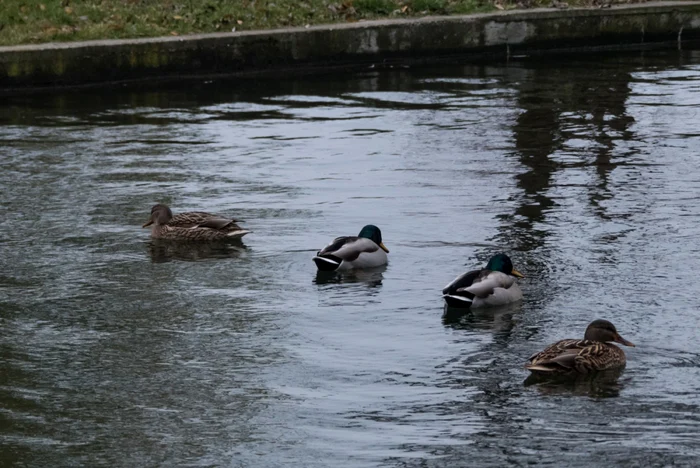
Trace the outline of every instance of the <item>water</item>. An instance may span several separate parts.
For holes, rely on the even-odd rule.
[[[116,88],[7,98],[0,109],[2,160],[0,175],[0,458],[2,466],[299,466],[314,467],[551,465],[556,466],[693,466],[700,453],[700,356],[697,351],[700,211],[696,200],[700,189],[700,51],[665,51],[491,65],[472,65],[273,80],[190,83],[159,89]],[[557,339],[580,336],[592,318],[609,318],[637,348],[627,349],[628,367],[618,378],[558,385],[524,386],[526,357]],[[496,251],[507,251],[523,274],[524,304],[444,319],[439,290],[460,272],[482,264]],[[152,243],[142,225],[155,202],[169,203],[174,211],[205,210],[235,216],[253,231],[240,246],[188,249]],[[391,255],[387,269],[329,278],[317,277],[311,255],[337,235],[354,235],[366,223],[379,224]]]

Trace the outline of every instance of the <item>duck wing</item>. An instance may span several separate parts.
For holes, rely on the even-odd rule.
[[[477,297],[484,298],[494,294],[494,290],[497,288],[509,289],[515,282],[516,278],[501,272],[486,270],[485,269],[480,271],[478,275],[474,279],[471,285],[460,289],[470,293]]]
[[[234,226],[239,227],[235,224],[235,220],[221,217],[212,217],[205,219],[197,224],[197,227],[204,228],[208,228],[218,230],[223,230],[229,227]]]
[[[586,340],[567,339],[554,343],[542,351],[534,354],[530,357],[525,367],[531,371],[554,372],[565,372],[576,371],[582,373],[604,369],[618,356],[615,350],[620,351],[617,347],[605,343]]]
[[[181,227],[185,228],[200,227],[206,227],[214,229],[222,229],[231,224],[237,222],[237,220],[230,218],[205,212],[187,212],[174,215],[167,224],[173,227]]]
[[[562,367],[568,369],[573,369],[575,358],[586,345],[582,340],[567,339],[569,340],[562,340],[531,356],[527,367],[531,369],[535,366],[543,366],[549,368],[555,368]]]
[[[610,368],[621,367],[626,364],[626,357],[623,351],[618,347],[612,344],[601,342],[592,342],[590,345],[582,349],[575,358],[575,368],[580,373],[585,373],[605,370]]]
[[[196,241],[227,241],[237,239],[251,232],[237,225],[234,219],[229,218],[205,212],[186,212],[175,215],[168,223],[163,226],[159,237],[168,239]]]
[[[444,295],[456,293],[459,290],[463,290],[467,288],[473,284],[474,280],[478,277],[482,270],[473,270],[465,273],[457,277],[451,282],[443,288],[442,292]]]
[[[470,308],[475,295],[471,293],[467,290],[479,276],[482,270],[472,270],[457,277],[442,290],[443,297],[448,307],[463,308]]]
[[[223,218],[221,217],[210,213],[202,212],[185,212],[174,215],[166,224],[172,227],[189,228],[198,226],[201,223],[211,218]]]
[[[317,266],[322,271],[336,271],[344,261],[349,262],[353,262],[357,260],[362,253],[371,253],[379,251],[379,246],[370,239],[351,236],[337,237],[335,240],[318,252],[316,256],[312,259]]]
[[[375,242],[370,239],[351,236],[337,237],[332,243],[331,243],[318,252],[316,256],[332,256],[345,261],[354,261],[363,253],[370,253],[378,251],[379,247]]]

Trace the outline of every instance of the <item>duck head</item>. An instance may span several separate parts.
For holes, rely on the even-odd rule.
[[[373,225],[365,225],[362,229],[358,235],[358,237],[365,238],[369,239],[373,241],[381,248],[387,253],[389,253],[389,251],[383,243],[382,238],[381,232],[379,228]]]
[[[157,204],[152,207],[150,217],[148,221],[142,227],[147,227],[151,225],[151,224],[155,224],[156,226],[166,224],[173,216],[171,211],[168,206],[161,204]]]
[[[585,340],[601,342],[615,342],[620,343],[626,346],[635,347],[633,343],[623,338],[617,331],[615,326],[610,321],[599,319],[590,323],[587,328],[584,337]]]
[[[511,259],[505,254],[499,253],[490,258],[489,262],[486,266],[486,269],[493,271],[497,271],[514,276],[520,278],[525,278],[521,273],[514,269]]]

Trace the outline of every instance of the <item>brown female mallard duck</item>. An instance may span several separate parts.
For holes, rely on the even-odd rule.
[[[149,221],[145,223],[143,227],[152,225],[151,236],[159,239],[199,241],[220,241],[238,239],[251,231],[243,229],[236,224],[236,220],[204,212],[187,212],[178,214],[174,216],[168,206],[161,204],[157,204],[152,207]]]
[[[528,370],[543,374],[582,374],[625,366],[626,362],[625,354],[621,349],[609,342],[617,342],[634,348],[634,344],[621,337],[612,323],[606,320],[599,319],[590,323],[587,328],[583,340],[567,339],[559,341],[551,345],[544,350],[531,356],[525,366]]]

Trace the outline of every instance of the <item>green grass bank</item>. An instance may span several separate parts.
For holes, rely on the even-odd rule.
[[[681,47],[690,42],[700,40],[700,1],[678,1],[614,6],[610,8],[518,9],[488,13],[354,22],[303,27],[146,38],[64,42],[7,46],[0,46],[0,93],[21,89],[84,85],[131,81],[180,80],[191,77],[245,75],[265,73],[278,77],[291,73],[324,72],[352,67],[384,67],[399,64],[423,64],[443,60],[457,62],[483,58],[506,60],[513,56],[556,52],[574,53],[601,49],[641,48],[659,45]]]
[[[0,45],[36,44],[35,43],[189,35],[204,33],[259,30],[322,24],[355,22],[376,19],[402,19],[432,15],[457,15],[519,8],[546,7],[552,5],[552,0],[0,0]],[[555,0],[555,4],[561,6],[604,6],[613,0]]]

